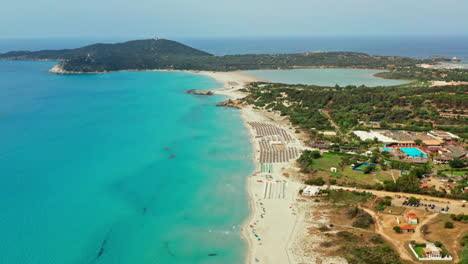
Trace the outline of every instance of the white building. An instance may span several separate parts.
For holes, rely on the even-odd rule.
[[[318,195],[321,189],[321,187],[317,186],[313,186],[307,185],[303,190],[302,195],[309,196],[314,196]]]
[[[357,136],[362,140],[364,141],[367,140],[374,140],[376,137],[377,139],[377,140],[381,142],[385,145],[389,145],[397,142],[397,141],[389,137],[385,136],[380,133],[372,130],[368,132],[366,131],[354,131],[353,133]]]

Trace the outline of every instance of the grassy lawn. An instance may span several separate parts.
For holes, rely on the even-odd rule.
[[[355,169],[358,169],[363,171],[368,167],[370,166],[368,165],[363,164],[359,166]]]
[[[460,261],[461,259],[460,263],[468,263],[468,246],[465,246],[462,250],[460,254]]]
[[[417,253],[420,258],[424,258],[425,257],[423,253],[423,251],[424,247],[415,247],[413,248],[416,253]]]
[[[361,171],[357,171],[353,170],[350,166],[345,166],[342,171],[341,166],[337,165],[341,162],[342,155],[338,154],[330,153],[325,153],[322,158],[315,160],[314,164],[314,168],[318,169],[317,175],[326,179],[330,178],[355,181],[359,183],[366,184],[374,184],[378,181],[382,182],[386,180],[392,180],[391,173],[390,171],[383,171],[377,168],[380,167],[376,165],[377,169],[373,173],[369,174],[365,174]],[[331,166],[337,168],[337,172],[333,174],[330,170]],[[367,165],[361,165],[364,166],[369,166]]]
[[[455,171],[454,169],[453,174],[451,170],[444,170],[443,173],[448,175],[463,176],[467,174],[468,174],[468,170],[460,171]]]

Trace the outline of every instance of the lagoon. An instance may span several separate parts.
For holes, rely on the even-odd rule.
[[[291,70],[263,70],[243,71],[244,74],[250,75],[269,82],[292,84],[301,84],[325,86],[334,86],[337,84],[341,86],[353,85],[358,86],[363,85],[372,87],[379,86],[390,86],[408,83],[407,81],[393,80],[385,79],[372,76],[381,70],[344,69],[293,69]]]

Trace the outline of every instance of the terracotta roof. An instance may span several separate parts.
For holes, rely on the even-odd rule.
[[[423,140],[423,143],[426,145],[435,145],[433,146],[437,145],[440,145],[441,143],[440,141],[434,140]]]
[[[406,225],[402,224],[398,226],[403,230],[414,230],[414,227],[411,225]]]
[[[411,219],[418,219],[417,215],[415,213],[411,212],[407,213],[406,212],[405,216]]]

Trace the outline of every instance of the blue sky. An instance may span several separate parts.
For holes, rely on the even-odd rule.
[[[141,37],[157,35],[168,38],[173,37],[239,37],[341,35],[468,35],[468,0],[228,0],[73,0],[4,0],[2,3],[0,21],[0,38],[74,37]]]

